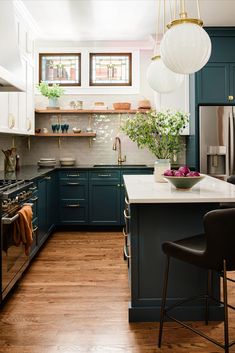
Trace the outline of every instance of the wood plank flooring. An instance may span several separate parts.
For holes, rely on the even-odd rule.
[[[129,291],[126,264],[123,260],[122,247],[123,241],[121,233],[108,233],[65,232],[53,234],[39,254],[0,313],[0,353],[69,353],[73,352],[92,353],[206,353],[224,352],[223,350],[208,342],[174,323],[166,323],[164,333],[162,350],[156,347],[158,324],[154,323],[128,323],[128,311]],[[205,329],[204,323],[196,323],[195,326],[213,334],[217,338],[222,337],[222,325],[218,323],[212,323]],[[231,316],[231,336],[235,337],[235,315]],[[235,345],[230,352],[235,352]]]

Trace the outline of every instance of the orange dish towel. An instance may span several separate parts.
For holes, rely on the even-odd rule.
[[[28,257],[30,249],[30,245],[32,244],[33,238],[32,216],[32,207],[29,205],[24,205],[18,212],[19,216],[15,223],[14,232],[14,240],[16,245],[20,245],[22,242],[25,246],[25,253]]]

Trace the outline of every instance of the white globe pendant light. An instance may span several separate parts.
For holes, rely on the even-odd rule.
[[[209,60],[211,53],[211,43],[210,38],[206,32],[201,26],[202,21],[195,19],[190,19],[186,18],[173,21],[169,30],[165,34],[161,42],[160,49],[161,56],[164,63],[169,69],[176,73],[187,74],[193,73],[201,69]]]
[[[211,41],[209,36],[203,28],[202,29],[203,22],[200,18],[200,13],[199,0],[195,2],[197,6],[198,18],[188,18],[185,8],[185,0],[180,0],[180,13],[178,19],[174,19],[171,23],[167,25],[168,29],[164,35],[160,45],[160,51],[163,62],[169,69],[176,73],[183,74],[191,74],[201,69],[209,60],[211,53]]]
[[[149,84],[152,89],[159,93],[169,93],[175,90],[182,84],[184,77],[183,75],[177,74],[171,71],[166,67],[161,58],[162,57],[158,55],[154,57],[153,56],[152,61],[147,70],[147,80]]]

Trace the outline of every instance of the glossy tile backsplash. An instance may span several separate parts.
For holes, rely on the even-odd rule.
[[[61,147],[59,148],[58,137],[31,137],[31,150],[27,151],[27,143],[22,144],[23,163],[26,165],[36,164],[39,159],[50,157],[55,158],[59,164],[59,157],[75,157],[77,164],[98,164],[102,163],[109,164],[113,164],[117,163],[118,156],[118,152],[112,149],[115,136],[120,136],[122,144],[122,156],[126,155],[126,164],[153,164],[156,158],[146,149],[138,149],[137,145],[120,131],[121,116],[117,114],[107,114],[103,115],[94,115],[90,125],[97,134],[96,138],[92,138],[90,143],[89,138],[79,137],[65,137],[61,137]],[[65,123],[69,124],[69,132],[72,132],[72,127],[77,127],[85,130],[89,125],[89,119],[87,114],[75,116],[73,115],[64,115],[60,123]],[[45,128],[52,134],[51,125],[59,122],[56,115],[41,115],[36,120],[36,127],[41,129]],[[179,163],[184,163],[185,157],[184,151],[179,158]],[[124,114],[121,119],[125,119]]]

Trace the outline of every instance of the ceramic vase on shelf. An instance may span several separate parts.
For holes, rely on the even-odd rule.
[[[48,98],[49,104],[49,108],[53,109],[57,108],[58,110],[59,107],[58,102],[58,98]]]
[[[157,159],[154,165],[154,181],[157,182],[168,182],[163,178],[163,174],[168,168],[169,170],[171,166],[170,164],[170,160],[168,159]]]

